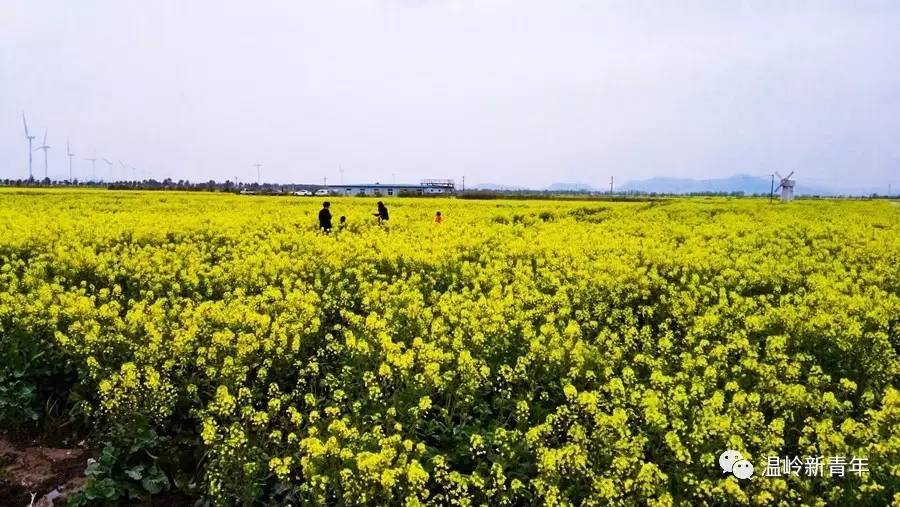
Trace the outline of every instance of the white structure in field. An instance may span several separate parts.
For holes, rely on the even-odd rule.
[[[334,185],[326,187],[330,194],[334,195],[357,196],[379,196],[384,197],[404,195],[450,195],[454,193],[455,189],[455,185],[453,180],[435,180],[422,180],[420,184],[383,184],[379,183],[369,184]]]
[[[780,181],[779,187],[775,190],[781,189],[781,202],[789,202],[793,200],[794,194],[794,188],[796,181],[789,178],[794,174],[794,170],[786,177],[782,177],[776,170],[775,174],[779,177]]]
[[[45,179],[48,178],[48,150],[52,147],[47,144],[47,130],[45,127],[45,133],[43,139],[43,144],[34,149],[36,150],[34,151],[41,150],[44,152],[44,175]]]
[[[29,180],[33,179],[32,163],[33,155],[32,142],[35,138],[35,136],[30,135],[28,129],[24,111],[22,115],[25,134],[28,144],[28,152],[29,156],[28,161],[28,170]]]

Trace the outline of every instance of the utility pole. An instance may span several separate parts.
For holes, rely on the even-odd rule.
[[[464,192],[465,190],[465,175],[463,175],[462,178],[462,190],[460,191]]]
[[[772,202],[774,194],[774,177],[775,177],[774,173],[772,174],[771,175],[770,194],[770,203]]]

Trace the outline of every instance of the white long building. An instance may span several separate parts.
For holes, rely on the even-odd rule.
[[[453,180],[422,180],[421,184],[383,184],[379,183],[367,184],[329,185],[327,188],[330,193],[335,195],[356,196],[380,196],[384,197],[404,195],[450,195],[454,193],[455,189],[455,185]]]

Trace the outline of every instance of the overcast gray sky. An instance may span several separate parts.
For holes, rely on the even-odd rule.
[[[429,176],[534,186],[563,181],[606,185],[611,174],[619,181],[659,176],[709,177],[797,170],[797,178],[831,184],[850,179],[872,186],[900,180],[900,2],[738,2],[463,0],[250,1],[196,0],[3,0],[0,6],[0,177],[26,177],[27,157],[21,119],[23,109],[39,139],[49,126],[50,176],[66,175],[65,141],[71,139],[77,177],[89,174],[88,155],[124,161],[155,177],[255,180],[258,160],[266,181],[337,182],[343,166],[345,182],[411,182]],[[35,152],[35,172],[43,176],[43,157]]]

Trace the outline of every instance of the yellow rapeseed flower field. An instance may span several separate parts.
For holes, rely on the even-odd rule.
[[[327,236],[316,228],[321,198],[175,193],[6,189],[0,194],[0,416],[6,423],[40,420],[51,399],[89,432],[99,454],[80,504],[176,489],[215,505],[286,504],[402,505],[765,505],[900,504],[900,208],[884,201],[797,201],[787,205],[754,199],[700,198],[634,202],[390,199],[390,222],[377,224],[373,198],[331,198],[335,230]],[[865,457],[869,470],[842,476],[764,475],[768,456]],[[723,473],[717,459],[725,449],[737,450],[757,467],[750,480]],[[340,215],[348,216],[346,229],[336,229]],[[437,209],[446,220],[434,224]]]

